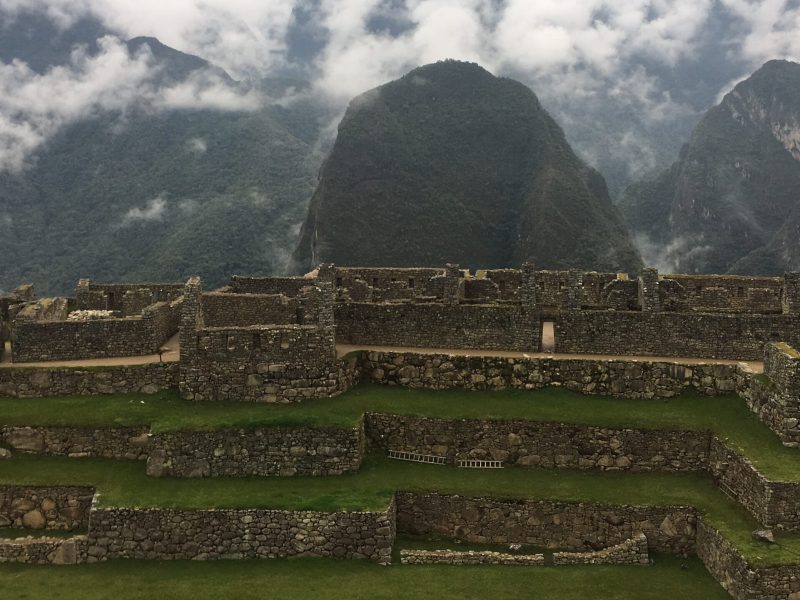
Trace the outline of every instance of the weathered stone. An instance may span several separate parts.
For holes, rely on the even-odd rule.
[[[25,513],[22,517],[22,526],[29,529],[44,529],[46,525],[46,520],[43,514],[38,510],[32,510]]]
[[[769,543],[774,545],[775,541],[774,536],[772,530],[768,529],[763,529],[761,530],[757,530],[752,532],[752,538],[755,540]]]

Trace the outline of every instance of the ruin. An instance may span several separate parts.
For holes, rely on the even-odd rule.
[[[98,284],[81,279],[74,298],[37,298],[28,285],[0,298],[0,332],[11,347],[0,368],[0,396],[22,398],[177,390],[183,400],[198,403],[296,404],[334,398],[363,383],[412,389],[529,390],[558,386],[584,394],[650,401],[674,398],[688,389],[705,396],[736,394],[786,448],[800,448],[800,334],[800,273],[768,277],[670,275],[647,269],[638,274],[535,270],[534,265],[472,272],[451,264],[438,269],[354,268],[324,264],[303,277],[233,277],[225,287],[206,291],[198,276],[183,284]],[[390,562],[396,534],[442,534],[468,541],[519,542],[561,549],[552,556],[442,550],[402,550],[404,564],[511,564],[537,566],[580,564],[647,564],[648,551],[698,555],[734,598],[797,598],[800,594],[800,563],[756,566],[697,507],[609,505],[505,498],[490,494],[478,497],[396,490],[389,505],[379,511],[203,510],[96,506],[92,486],[0,486],[0,524],[17,528],[75,530],[75,537],[0,541],[0,562],[75,563],[130,557],[152,559],[257,557],[307,554]],[[435,468],[558,469],[582,471],[701,473],[761,526],[787,533],[800,531],[800,467],[792,480],[771,479],[734,444],[709,429],[613,427],[514,419],[458,419],[366,411],[351,428],[295,424],[214,430],[154,431],[148,427],[112,426],[94,429],[0,423],[0,450],[56,456],[90,456],[143,463],[149,478],[177,478],[334,476],[359,472],[370,451]],[[255,528],[263,534],[243,555],[232,550]],[[543,351],[546,324],[552,324],[554,351]],[[170,338],[178,359],[164,361],[161,352]],[[301,545],[291,538],[300,523],[310,532]],[[79,361],[117,359],[88,368]],[[200,531],[212,516],[216,530]],[[504,520],[488,519],[488,513],[505,514]],[[357,523],[356,537],[343,524]],[[134,363],[119,357],[151,357]]]

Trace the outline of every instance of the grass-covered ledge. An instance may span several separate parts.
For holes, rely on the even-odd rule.
[[[509,566],[479,566],[464,568],[443,565],[393,566],[388,568],[362,561],[348,561],[318,558],[302,558],[247,561],[154,561],[119,560],[66,568],[0,564],[0,588],[10,598],[50,598],[56,593],[61,600],[148,600],[156,594],[164,598],[194,600],[201,598],[314,598],[320,600],[339,600],[344,597],[356,600],[376,600],[453,598],[482,600],[489,597],[510,598],[535,598],[539,600],[565,600],[595,598],[607,600],[660,600],[677,597],[687,600],[724,600],[730,597],[696,558],[684,559],[667,555],[655,555],[652,567],[591,565],[553,568],[524,568]]]
[[[754,565],[796,563],[800,554],[800,534],[779,537],[779,545],[771,546],[751,539],[751,532],[760,527],[745,510],[720,492],[708,475],[696,474],[554,471],[527,469],[477,470],[399,462],[376,456],[367,457],[359,473],[334,477],[254,478],[242,479],[159,479],[146,477],[144,465],[134,462],[93,459],[15,455],[13,459],[0,461],[0,484],[30,485],[81,484],[97,486],[98,506],[209,508],[264,508],[329,511],[346,510],[385,510],[395,491],[432,491],[470,496],[490,496],[509,499],[539,499],[593,502],[622,505],[682,505],[695,507],[741,551]]]
[[[137,394],[26,399],[0,399],[0,426],[38,425],[88,427],[135,426],[150,425],[153,432],[302,425],[353,427],[366,411],[441,418],[490,419],[523,419],[620,428],[696,430],[711,430],[745,455],[766,478],[777,481],[800,481],[800,449],[785,448],[776,435],[751,413],[742,399],[735,395],[708,397],[690,391],[669,400],[633,400],[583,395],[560,388],[548,388],[532,391],[514,391],[412,390],[390,386],[362,385],[338,397],[283,405],[267,405],[244,403],[198,403],[181,400],[175,392],[163,392],[153,395]]]

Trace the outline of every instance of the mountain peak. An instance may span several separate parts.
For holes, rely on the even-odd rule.
[[[582,267],[586,268],[635,269],[640,263],[615,208],[611,205],[603,178],[576,157],[558,124],[543,110],[532,91],[517,81],[496,77],[475,63],[443,61],[416,68],[402,77],[356,97],[342,120],[334,149],[324,165],[295,256],[303,268],[322,261],[347,265],[384,266],[439,265],[453,261],[469,267],[498,267],[516,265],[529,258],[546,268]]]
[[[656,245],[673,249],[669,269],[678,272],[733,272],[751,274],[773,274],[800,267],[800,247],[793,232],[800,224],[800,207],[796,190],[800,188],[800,64],[784,60],[773,60],[766,63],[748,78],[738,83],[719,105],[710,109],[694,130],[678,161],[657,179],[630,186],[621,205],[632,228]]]

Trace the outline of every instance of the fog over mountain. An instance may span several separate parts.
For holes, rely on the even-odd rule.
[[[732,83],[749,75],[768,59],[800,57],[800,7],[796,2],[731,0],[604,1],[438,0],[176,0],[171,2],[116,0],[0,0],[0,13],[9,32],[12,20],[33,12],[46,15],[55,28],[94,23],[124,39],[151,35],[170,47],[202,57],[240,80],[288,74],[313,82],[315,90],[337,105],[341,116],[349,99],[423,64],[446,58],[475,61],[496,74],[511,76],[535,90],[546,108],[564,127],[570,141],[586,159],[605,174],[614,195],[644,171],[669,164],[699,118]]]
[[[628,188],[621,206],[644,251],[644,258],[661,269],[676,272],[731,272],[743,274],[774,274],[800,269],[800,85],[800,64],[789,61],[770,61],[748,78],[741,82],[705,115],[682,150],[678,161],[657,177],[646,179]]]
[[[670,165],[705,112],[768,59],[800,59],[800,5],[795,1],[715,0],[543,1],[515,0],[119,0],[0,0],[0,239],[5,253],[21,237],[29,245],[7,262],[0,288],[20,278],[59,282],[60,289],[78,272],[113,277],[147,276],[182,277],[193,261],[182,253],[203,248],[197,268],[214,280],[225,267],[272,273],[285,267],[314,186],[315,175],[334,140],[337,125],[350,99],[424,64],[448,58],[475,62],[499,76],[509,76],[529,86],[563,130],[574,151],[604,175],[613,200],[632,182]],[[124,171],[144,184],[118,183],[107,174],[96,182],[85,160],[106,154],[109,140],[129,140],[118,149],[149,139],[135,128],[151,127],[165,135],[171,130],[158,119],[190,120],[196,115],[238,124],[239,129],[205,123],[205,131],[219,132],[228,141],[216,146],[192,126],[184,126],[174,148],[160,139],[158,152],[125,153]],[[86,231],[45,240],[34,255],[28,234],[20,234],[21,205],[34,206],[29,226],[62,228],[58,207],[71,206],[89,197],[82,220],[94,225]],[[217,231],[241,222],[224,216],[229,202],[242,207],[250,197],[269,198],[278,212],[267,211],[244,244],[216,239]],[[130,212],[152,218],[135,222],[166,225],[144,248],[137,235],[121,246],[85,240],[89,231],[107,230]],[[199,191],[173,181],[163,167],[169,165],[179,172],[202,174]],[[192,167],[177,158],[177,147],[188,148],[186,157],[206,157]],[[179,216],[178,206],[194,206],[195,226]],[[225,155],[237,159],[222,175],[214,168]],[[272,160],[270,152],[291,147],[290,159]],[[93,151],[67,160],[65,153],[78,147]],[[171,257],[172,264],[145,265],[159,256]],[[162,176],[144,175],[161,164]],[[128,41],[145,38],[153,43],[132,45]],[[165,62],[164,49],[178,51]],[[251,176],[241,176],[239,166],[250,169]],[[175,243],[179,228],[186,242]],[[205,183],[213,173],[217,187]],[[43,213],[41,198],[51,204]],[[245,257],[258,248],[258,258]],[[97,263],[105,253],[107,266]]]

